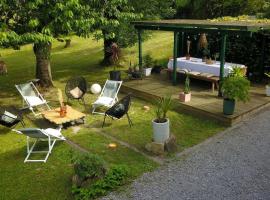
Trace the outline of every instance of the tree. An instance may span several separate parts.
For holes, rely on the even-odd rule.
[[[33,48],[36,58],[36,78],[40,79],[41,86],[49,87],[53,85],[51,72],[50,61],[51,46],[53,39],[68,35],[72,33],[82,36],[88,36],[91,31],[91,28],[94,23],[94,17],[96,16],[89,6],[79,0],[33,0],[29,1],[25,0],[0,0],[0,17],[1,21],[0,28],[0,46],[7,47],[17,47],[24,44],[34,43]]]
[[[195,18],[199,19],[214,18],[224,16],[237,16],[245,14],[248,15],[253,15],[257,13],[262,11],[268,0],[176,0],[177,8],[177,17],[184,18]]]
[[[137,19],[138,16],[134,11],[133,7],[129,4],[128,0],[89,0],[88,5],[94,9],[96,13],[99,13],[99,16],[96,18],[95,23],[95,27],[96,31],[95,35],[96,39],[103,39],[104,43],[104,53],[103,64],[112,64],[110,61],[111,53],[110,48],[113,43],[117,42],[116,35],[117,30],[118,30],[121,25],[121,24],[129,22],[129,21]]]
[[[104,39],[104,53],[103,64],[111,64],[110,60],[111,54],[109,49],[113,43],[117,43],[121,47],[125,47],[129,46],[133,44],[137,41],[137,33],[133,26],[130,23],[131,21],[145,19],[169,18],[174,15],[175,11],[172,7],[173,1],[171,0],[127,0],[90,0],[90,6],[96,9],[94,11],[99,13],[99,16],[95,23],[95,27],[98,31],[95,35],[97,39]]]

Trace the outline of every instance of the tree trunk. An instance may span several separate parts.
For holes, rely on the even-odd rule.
[[[110,48],[113,42],[114,44],[115,40],[113,39],[106,39],[106,35],[105,31],[101,31],[103,32],[104,48],[104,55],[102,63],[104,65],[110,65],[114,64],[112,63],[110,57],[111,59],[112,52],[111,54]]]
[[[40,80],[39,82],[42,87],[51,87],[53,86],[52,79],[50,63],[51,44],[50,42],[46,43],[35,43],[33,48],[36,58],[36,78]]]
[[[65,42],[66,42],[64,48],[66,48],[70,47],[71,43],[71,39],[66,39]]]

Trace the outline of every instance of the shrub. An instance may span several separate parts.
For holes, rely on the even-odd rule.
[[[123,165],[117,165],[113,167],[108,171],[108,172],[103,178],[98,180],[94,183],[90,185],[85,188],[80,188],[74,187],[72,191],[75,196],[75,198],[79,200],[83,200],[94,199],[100,196],[106,195],[108,192],[126,183],[129,172],[127,167]]]
[[[171,107],[172,103],[171,96],[164,96],[166,97],[161,98],[156,102],[156,106],[157,106],[155,111],[156,117],[155,122],[160,123],[166,122],[167,118],[167,113]]]
[[[144,68],[148,68],[149,66],[149,68],[154,66],[156,63],[150,54],[146,54],[143,58],[143,66]]]
[[[224,79],[222,86],[222,90],[225,98],[232,100],[236,100],[246,102],[248,99],[249,101],[249,96],[250,82],[244,77],[235,77],[231,76],[233,77],[228,77]]]
[[[74,168],[75,174],[76,174],[83,180],[90,178],[98,178],[104,176],[106,172],[106,168],[105,163],[98,155],[87,153],[75,153],[74,157],[72,159],[72,163],[74,164]]]

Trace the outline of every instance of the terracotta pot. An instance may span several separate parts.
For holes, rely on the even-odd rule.
[[[186,56],[186,60],[190,60],[190,55],[188,53]]]
[[[186,94],[183,92],[182,91],[179,95],[179,98],[181,102],[189,102],[191,99],[191,93]]]

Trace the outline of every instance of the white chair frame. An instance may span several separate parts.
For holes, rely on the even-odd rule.
[[[42,102],[45,102],[43,103],[38,105],[32,106],[27,100],[24,96],[19,86],[20,85],[15,85],[15,86],[21,95],[23,99],[22,102],[22,107],[23,109],[27,108],[30,109],[35,116],[41,115],[41,113],[37,113],[35,112],[33,107],[35,107],[39,106],[44,105],[46,106],[48,110],[51,110],[50,105],[49,107],[48,103],[39,92],[36,87],[33,83],[34,82],[29,82],[29,83],[33,89],[33,91],[38,95],[36,96],[40,98]],[[27,106],[24,105],[26,104]]]
[[[122,81],[106,80],[106,81],[100,94],[97,100],[102,97],[103,97],[103,94],[106,87],[105,87],[108,82],[114,82],[118,84],[118,87],[113,98],[112,97],[112,102],[109,104],[100,104],[92,103],[92,114],[99,114],[103,115],[106,113],[102,112],[95,112],[96,108],[103,106],[110,108],[111,107],[118,101],[118,97],[117,96],[120,90],[121,86],[123,82],[124,81]]]
[[[24,161],[24,163],[29,162],[42,162],[46,163],[47,160],[52,151],[53,148],[57,140],[58,141],[62,141],[66,140],[63,136],[62,138],[54,136],[53,136],[45,132],[43,132],[47,130],[37,129],[36,130],[41,132],[48,138],[38,138],[34,139],[34,142],[32,146],[30,146],[30,137],[26,135],[27,137],[27,155]],[[38,141],[48,141],[48,150],[46,151],[40,151],[34,150],[35,147]],[[44,159],[29,159],[29,158],[31,155],[32,154],[46,154]],[[20,130],[12,130],[18,133],[23,134]],[[58,129],[59,133],[61,130],[62,129]]]

